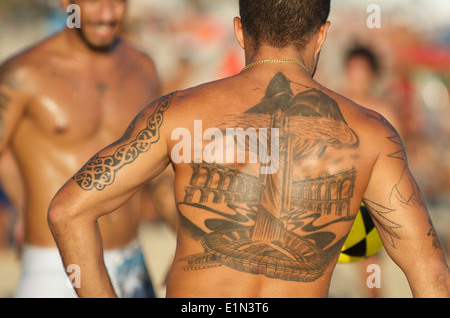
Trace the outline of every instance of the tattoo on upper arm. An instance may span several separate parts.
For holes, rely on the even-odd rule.
[[[16,88],[16,81],[13,75],[13,65],[5,65],[0,68],[0,142],[4,138],[3,133],[6,122],[5,121],[5,114],[8,110],[11,99],[5,92],[1,90],[3,86],[9,88],[7,89],[12,89]]]
[[[159,140],[160,136],[160,127],[162,126],[164,118],[164,112],[170,107],[172,100],[176,93],[172,93],[161,98],[156,109],[147,121],[146,127],[142,130],[138,132],[134,140],[129,141],[135,126],[137,120],[140,116],[138,115],[127,130],[122,138],[117,142],[113,144],[115,146],[127,142],[115,150],[113,155],[102,157],[96,155],[90,160],[86,164],[72,179],[84,190],[89,191],[95,189],[100,191],[113,183],[117,172],[125,166],[132,163],[142,154],[150,150],[151,146]]]
[[[405,162],[406,164],[406,154],[403,146],[400,140],[398,135],[395,135],[387,138],[390,142],[395,144],[399,146],[399,149],[392,153],[387,155],[387,157],[395,159],[398,159]]]
[[[3,138],[3,132],[5,124],[5,120],[4,117],[5,113],[8,109],[9,106],[8,105],[10,101],[10,98],[5,94],[0,91],[0,140],[4,139]]]
[[[408,172],[408,168],[405,150],[401,141],[397,134],[393,136],[388,138],[389,141],[397,145],[399,149],[392,153],[387,155],[389,158],[402,161],[403,167],[402,172],[397,182],[393,187],[391,191],[390,197],[390,201],[391,205],[396,203],[395,201],[401,204],[406,207],[411,206],[425,206],[424,199],[418,186],[416,182],[410,175]]]
[[[395,150],[385,156],[391,159],[399,161],[402,166],[400,175],[390,191],[388,200],[389,208],[378,203],[372,201],[364,197],[364,201],[379,225],[380,234],[384,236],[387,242],[394,248],[396,248],[395,239],[402,240],[396,230],[402,227],[401,225],[392,221],[388,216],[396,212],[399,206],[407,209],[413,207],[425,207],[424,199],[416,182],[409,172],[406,153],[402,142],[398,134],[392,126],[382,117],[380,119],[384,125],[392,131],[392,135],[387,137],[389,142],[397,146]]]
[[[17,81],[15,76],[14,75],[14,68],[16,67],[14,62],[11,62],[6,65],[3,65],[0,69],[0,86],[3,85],[11,89],[15,89],[17,86]]]
[[[442,247],[439,239],[434,229],[431,219],[429,217],[428,221],[430,225],[430,228],[427,234],[427,236],[432,238],[432,246],[437,249],[442,250]]]
[[[365,198],[363,198],[365,206],[369,209],[377,222],[379,226],[377,228],[382,236],[383,235],[386,240],[391,246],[395,248],[395,239],[401,239],[398,235],[395,230],[402,227],[388,218],[389,213],[395,212],[395,210],[384,206],[374,202]],[[375,215],[373,213],[374,211]]]

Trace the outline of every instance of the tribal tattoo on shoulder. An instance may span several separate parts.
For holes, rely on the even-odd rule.
[[[278,171],[271,174],[262,174],[259,166],[200,162],[191,163],[192,175],[189,184],[185,188],[185,199],[178,204],[182,225],[193,238],[200,241],[204,252],[181,259],[185,271],[201,270],[215,267],[226,266],[234,270],[275,279],[298,282],[313,282],[320,278],[339,254],[346,237],[336,234],[338,228],[353,221],[357,212],[350,211],[350,204],[353,197],[357,172],[351,161],[340,160],[339,171],[329,172],[327,167],[345,155],[351,156],[359,146],[359,138],[346,122],[336,101],[318,89],[305,87],[298,88],[300,84],[291,82],[283,73],[278,73],[271,81],[261,102],[241,114],[228,116],[222,128],[235,127],[249,128],[260,127],[276,128],[279,132]],[[315,168],[299,170],[315,162]],[[252,151],[247,144],[246,152]],[[299,92],[295,95],[293,85]],[[261,160],[257,165],[265,165]]]
[[[129,141],[134,130],[137,121],[141,115],[138,115],[129,127],[121,139],[116,142],[112,146],[124,144],[115,150],[113,155],[102,157],[96,155],[88,161],[85,165],[72,179],[84,190],[89,191],[95,189],[100,191],[113,184],[117,172],[125,166],[134,162],[140,155],[149,151],[152,145],[158,141],[160,137],[160,128],[163,123],[165,111],[169,108],[176,93],[175,92],[161,98],[156,109],[147,121],[146,127],[142,130],[138,132],[137,136],[133,140]]]

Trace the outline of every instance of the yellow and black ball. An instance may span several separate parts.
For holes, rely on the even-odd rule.
[[[350,232],[342,248],[338,261],[340,263],[347,263],[360,261],[369,257],[379,252],[383,245],[379,235],[369,214],[366,207],[361,202],[361,206]]]

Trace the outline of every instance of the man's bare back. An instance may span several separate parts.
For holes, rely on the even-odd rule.
[[[260,168],[264,164],[226,164],[224,152],[221,163],[195,162],[175,164],[176,178],[176,196],[180,217],[177,252],[168,284],[169,297],[281,297],[316,297],[327,296],[332,272],[344,242],[360,206],[378,151],[371,143],[385,143],[380,139],[374,141],[373,131],[366,131],[367,123],[389,134],[384,138],[395,136],[395,131],[385,127],[381,117],[356,105],[305,77],[293,66],[269,70],[263,74],[249,71],[233,78],[195,89],[177,93],[166,113],[167,122],[176,123],[192,132],[195,128],[186,124],[201,120],[203,131],[213,128],[222,129],[225,143],[227,129],[256,129],[256,138],[261,129],[279,128],[279,170],[272,174],[262,174]],[[180,141],[168,140],[168,149],[173,158],[178,154],[172,151]],[[212,143],[206,140],[203,144],[203,156],[210,152],[204,149]],[[183,117],[175,115],[182,110]]]
[[[149,162],[170,155],[175,172],[175,194],[180,216],[176,254],[167,285],[167,297],[327,297],[331,276],[342,246],[351,227],[381,151],[388,151],[390,164],[399,167],[385,179],[393,182],[389,191],[397,191],[384,202],[374,202],[367,198],[363,198],[383,234],[388,250],[394,248],[399,242],[397,220],[388,214],[398,205],[424,206],[423,199],[416,185],[411,183],[402,152],[402,146],[394,129],[378,114],[363,108],[321,86],[291,66],[265,66],[268,71],[253,73],[249,71],[235,77],[163,97],[142,113],[130,127],[146,127],[129,133],[119,144],[86,164],[68,185],[60,197],[67,204],[89,205],[89,194],[98,190],[124,195],[114,182],[139,183],[133,172],[139,171],[144,176],[155,174],[166,165],[153,165]],[[221,130],[225,146],[227,129],[257,130],[279,128],[279,170],[272,174],[261,175],[262,164],[236,163],[225,163],[228,149],[212,163],[207,162],[217,149],[206,137],[208,129],[218,135]],[[182,127],[192,133],[190,141],[182,138],[173,131]],[[195,149],[195,133],[199,133],[202,141],[202,150]],[[67,197],[66,190],[78,192],[77,200]],[[150,133],[157,123],[161,124],[159,134]],[[94,213],[109,209],[101,204]],[[193,162],[200,152],[203,161]],[[196,131],[195,124],[201,123],[203,129]],[[75,188],[86,190],[88,194],[80,193]],[[190,158],[190,162],[173,163]],[[408,202],[402,202],[400,198],[409,198]],[[247,143],[246,156],[250,156]],[[286,141],[290,147],[283,148]],[[281,113],[275,110],[281,106]]]

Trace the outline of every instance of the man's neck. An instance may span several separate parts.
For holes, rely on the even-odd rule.
[[[295,61],[303,65],[308,75],[310,75],[313,73],[315,66],[310,59],[307,58],[307,54],[305,52],[301,52],[293,47],[283,48],[282,49],[268,46],[262,46],[256,51],[246,50],[245,54],[246,62],[246,66],[256,62],[261,61]]]

